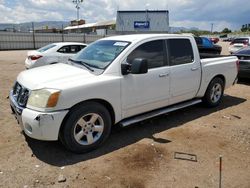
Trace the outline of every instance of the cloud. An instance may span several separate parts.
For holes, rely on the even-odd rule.
[[[154,0],[153,2],[149,0],[94,0],[86,0],[81,4],[80,13],[80,17],[86,20],[88,23],[103,20],[110,20],[115,19],[117,9],[122,10],[137,10],[154,9],[152,10],[161,9],[168,9],[170,16],[170,25],[173,26],[196,27],[209,30],[212,22],[214,25],[214,29],[219,31],[226,27],[234,30],[240,28],[242,24],[249,23],[250,1],[248,0],[241,0],[239,6],[239,1],[235,0],[219,0],[221,1],[213,0],[208,1],[200,0]],[[0,0],[0,12],[1,22],[20,22],[37,21],[50,20],[67,21],[76,19],[76,10],[74,5],[71,0],[18,0],[8,1],[4,0]]]

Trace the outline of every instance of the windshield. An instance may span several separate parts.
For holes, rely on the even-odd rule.
[[[91,44],[75,55],[72,59],[75,61],[83,62],[89,66],[92,67],[100,69],[105,69],[121,52],[131,43],[124,41],[104,40],[100,40]]]
[[[50,44],[48,45],[47,45],[37,50],[39,52],[44,52],[56,46],[55,44]]]

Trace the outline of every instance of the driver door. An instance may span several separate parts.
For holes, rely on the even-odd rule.
[[[168,105],[169,96],[170,81],[169,77],[170,69],[167,62],[166,53],[166,47],[165,40],[153,40],[155,41],[146,42],[137,47],[135,50],[133,50],[127,58],[127,63],[131,64],[132,60],[136,58],[140,58],[147,59],[148,63],[148,73],[144,74],[132,74],[124,75],[124,78],[122,80],[122,92],[122,100],[123,118],[149,111],[155,109]]]

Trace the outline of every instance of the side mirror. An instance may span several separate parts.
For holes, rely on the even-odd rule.
[[[134,74],[144,74],[148,72],[148,61],[145,59],[139,58],[137,58],[133,60],[131,64],[131,73]]]
[[[121,64],[121,69],[122,75],[126,75],[130,73],[135,74],[144,74],[148,72],[148,63],[146,59],[138,58],[137,58],[133,60],[131,64],[125,63],[127,64]]]
[[[131,66],[131,65],[127,63],[125,64],[121,64],[121,71],[122,75],[128,75],[131,71],[130,72]]]

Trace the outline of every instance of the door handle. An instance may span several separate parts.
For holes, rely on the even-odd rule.
[[[163,73],[158,75],[160,76],[158,77],[165,77],[169,76],[169,73]]]
[[[190,69],[193,71],[195,71],[199,69],[198,67],[195,67]]]

